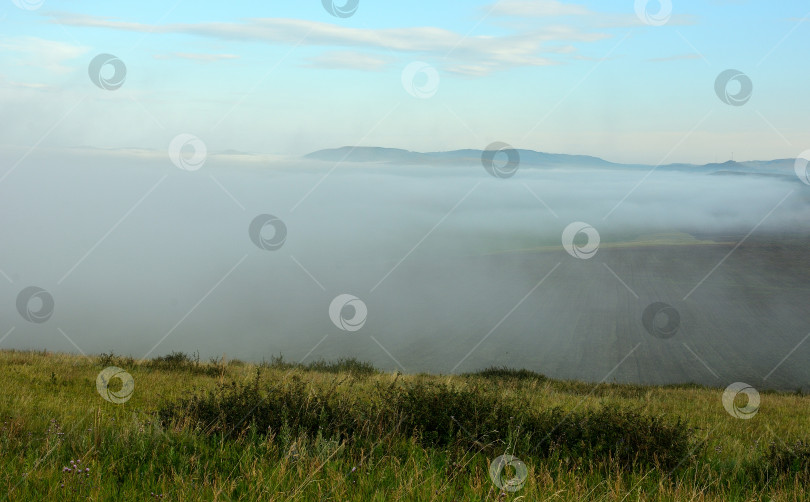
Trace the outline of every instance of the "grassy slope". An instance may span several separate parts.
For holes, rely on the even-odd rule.
[[[382,438],[370,446],[350,446],[328,438],[297,437],[284,429],[267,438],[252,431],[234,440],[206,434],[189,424],[160,428],[154,414],[163,404],[215,388],[218,383],[255,380],[256,366],[234,362],[222,366],[181,364],[165,368],[118,359],[87,358],[60,354],[2,351],[0,357],[0,481],[9,500],[168,500],[755,500],[807,500],[801,478],[787,473],[764,482],[752,476],[749,467],[759,465],[770,443],[779,444],[810,436],[810,397],[764,392],[758,414],[752,420],[736,420],[726,413],[721,402],[722,389],[687,387],[662,388],[537,380],[485,379],[479,376],[398,376],[398,383],[420,380],[453,383],[463,388],[478,385],[497,386],[502,394],[538,409],[560,406],[570,411],[609,406],[630,407],[652,415],[683,416],[707,444],[696,450],[697,458],[670,474],[653,469],[621,469],[559,456],[525,461],[529,475],[524,487],[515,493],[500,492],[489,479],[488,464],[493,458],[491,451],[431,447],[399,436]],[[286,368],[276,365],[261,373],[265,381],[297,378],[320,389],[336,386],[335,392],[358,397],[370,392],[375,383],[390,384],[396,377],[388,373],[365,376]],[[110,363],[124,367],[135,379],[135,392],[129,401],[118,406],[103,400],[96,391],[95,376]],[[91,471],[80,477],[62,470],[78,458]],[[508,452],[521,458],[521,451]]]

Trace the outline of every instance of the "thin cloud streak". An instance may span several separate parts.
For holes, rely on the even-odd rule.
[[[539,54],[559,54],[557,47],[546,47],[547,43],[571,42],[590,43],[609,38],[608,34],[584,31],[572,26],[558,25],[544,27],[525,32],[501,36],[480,35],[464,37],[459,33],[436,27],[386,28],[382,29],[354,28],[308,20],[276,18],[253,18],[240,22],[177,23],[157,25],[123,21],[90,15],[67,13],[52,13],[51,22],[68,26],[159,34],[185,34],[227,40],[261,42],[272,44],[295,44],[305,34],[310,33],[303,45],[381,50],[439,57],[452,49],[454,61],[447,64],[446,71],[467,74],[485,74],[504,68],[553,65],[558,62]],[[485,71],[470,72],[469,68],[473,62]]]

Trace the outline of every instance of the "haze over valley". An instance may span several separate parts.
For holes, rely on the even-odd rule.
[[[387,370],[442,373],[471,371],[494,365],[531,369],[553,377],[657,384],[695,382],[716,385],[730,379],[755,381],[762,387],[793,388],[807,385],[806,345],[779,363],[806,335],[810,271],[803,256],[809,237],[810,193],[793,171],[795,159],[692,166],[625,166],[596,159],[519,150],[519,168],[502,179],[487,172],[480,150],[431,154],[369,148],[343,148],[294,157],[210,153],[201,170],[181,171],[158,152],[85,149],[33,152],[24,167],[8,176],[15,188],[0,199],[2,227],[15,238],[4,243],[0,258],[8,277],[2,288],[3,347],[155,356],[175,351],[198,351],[203,359],[222,356],[257,361],[281,354],[292,360],[357,356]],[[47,323],[25,322],[15,310],[17,294],[31,284],[51,293],[55,306]],[[340,294],[352,294],[368,307],[362,330],[344,331],[330,319],[329,305]],[[658,301],[674,307],[680,316],[677,332],[669,338],[654,336],[643,324],[644,309]],[[585,222],[598,233],[597,251],[585,260],[568,252],[561,239],[572,222]],[[251,221],[264,214],[280,218],[287,232],[279,248],[261,249],[250,237]],[[510,150],[494,153],[494,169],[508,166]],[[588,247],[588,236],[580,231],[569,251]],[[274,240],[273,226],[262,229],[265,240]],[[351,321],[354,307],[347,306],[341,316]]]

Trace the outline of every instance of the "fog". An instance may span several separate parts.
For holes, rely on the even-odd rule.
[[[388,371],[466,372],[494,365],[528,368],[555,377],[645,383],[697,382],[721,386],[740,379],[764,387],[794,388],[808,385],[810,345],[798,344],[810,331],[808,265],[801,252],[809,241],[810,189],[795,178],[717,175],[632,169],[522,168],[507,180],[490,176],[480,164],[466,167],[404,166],[318,162],[292,158],[210,155],[199,171],[181,171],[160,153],[36,150],[18,163],[25,151],[3,151],[0,187],[0,330],[0,347],[94,354],[107,351],[149,358],[177,350],[209,357],[258,361],[280,354],[292,361],[357,357]],[[585,222],[599,232],[600,245],[592,259],[578,259],[562,248],[562,231],[573,222]],[[672,305],[680,314],[679,331],[670,338],[653,337],[641,324],[644,308],[657,301]],[[33,285],[53,295],[53,314],[44,322],[28,322],[17,309],[18,294]],[[366,320],[343,330],[329,318],[330,303],[341,294],[355,295],[367,308]],[[266,226],[262,236],[278,249],[260,249],[249,236],[250,223],[259,215],[275,215],[287,228],[284,242]],[[346,321],[358,320],[352,307],[338,308]],[[724,244],[693,244],[685,236]],[[29,308],[36,313],[42,299],[32,298]]]

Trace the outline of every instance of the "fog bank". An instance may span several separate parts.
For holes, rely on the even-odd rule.
[[[0,347],[90,353],[109,352],[152,357],[176,350],[257,361],[281,353],[291,361],[354,356],[391,371],[463,372],[493,365],[524,367],[556,377],[653,383],[696,381],[719,386],[742,379],[754,385],[793,388],[807,385],[810,371],[798,363],[810,356],[810,346],[802,345],[774,369],[810,330],[810,320],[802,301],[810,290],[808,267],[800,252],[810,239],[810,187],[788,177],[725,176],[631,169],[521,169],[507,180],[490,176],[480,164],[460,167],[406,167],[212,155],[198,171],[183,171],[161,156],[108,153],[35,151],[0,181],[0,271]],[[680,328],[672,338],[652,337],[641,321],[645,307],[663,301],[680,312]],[[31,322],[17,309],[20,292],[32,285],[43,289],[53,298],[53,312],[45,322]],[[585,222],[599,234],[599,245],[590,259],[575,257],[576,249],[587,249],[586,234],[578,233],[568,253],[561,242],[564,230],[572,223]],[[347,324],[330,320],[330,304],[341,294],[353,295],[368,309],[366,316],[356,316],[358,303],[334,310]],[[259,235],[250,236],[251,223],[262,214],[277,218],[276,234],[269,223]],[[20,152],[3,152],[3,166],[14,166]],[[30,313],[42,310],[42,296],[28,302]]]

